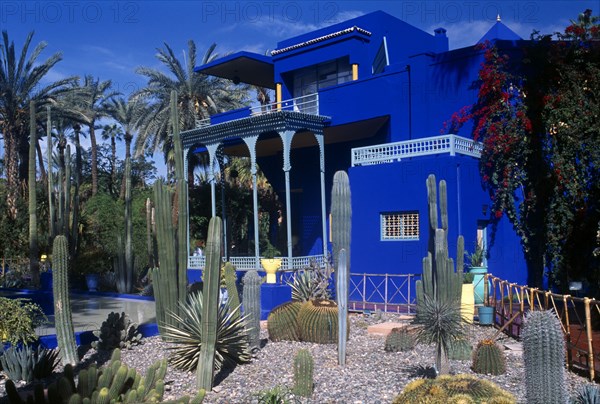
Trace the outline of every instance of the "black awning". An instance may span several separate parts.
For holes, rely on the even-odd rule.
[[[231,80],[235,83],[245,83],[262,87],[273,89],[275,88],[274,77],[274,67],[271,57],[254,53],[242,51],[220,58],[201,66],[195,67],[195,72],[214,76]]]

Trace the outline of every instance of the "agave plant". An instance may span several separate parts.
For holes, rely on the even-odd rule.
[[[176,321],[176,326],[165,325],[165,339],[174,345],[167,348],[174,352],[170,355],[169,361],[175,368],[187,371],[195,371],[197,366],[202,342],[201,330],[203,325],[201,320],[203,304],[202,291],[190,294],[187,302],[180,303],[181,316],[171,312],[167,313]],[[246,315],[237,318],[232,314],[239,311],[239,307],[231,310],[229,302],[221,301],[218,310],[218,322],[215,361],[215,368],[217,373],[224,367],[251,361],[251,352],[248,342],[248,331],[246,327]]]
[[[292,292],[292,300],[305,302],[304,301],[315,299],[320,299],[327,300],[331,298],[331,294],[329,288],[329,281],[332,271],[332,267],[326,263],[324,268],[320,268],[316,262],[312,262],[309,268],[304,269],[302,272],[297,272],[292,283],[287,282],[291,286]]]

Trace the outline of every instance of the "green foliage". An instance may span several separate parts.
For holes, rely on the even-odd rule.
[[[258,404],[291,404],[300,403],[300,400],[296,398],[292,392],[288,388],[280,386],[276,386],[269,389],[265,389],[253,394],[253,399],[257,400]]]
[[[312,396],[313,388],[313,378],[314,362],[310,351],[301,348],[297,353],[294,359],[294,386],[293,390],[294,394],[305,397],[309,397]]]
[[[164,338],[173,345],[169,349],[173,352],[168,359],[175,368],[190,371],[197,370],[200,349],[204,341],[201,330],[203,310],[203,296],[201,291],[190,295],[187,302],[181,303],[181,315],[170,313],[175,325],[165,326]],[[245,326],[246,315],[234,318],[229,302],[221,303],[218,309],[215,361],[215,368],[217,373],[221,368],[247,362],[251,359],[250,349],[248,342],[248,333]]]
[[[163,359],[154,363],[148,369],[143,378],[134,368],[130,368],[120,361],[120,349],[115,349],[112,355],[111,360],[103,369],[97,369],[95,363],[80,372],[76,383],[72,366],[66,365],[62,377],[48,386],[47,401],[44,396],[42,384],[40,395],[38,390],[27,399],[36,404],[51,404],[63,402],[75,403],[88,402],[92,404],[99,403],[137,403],[160,402],[164,393],[164,379],[167,369],[167,361]],[[11,403],[25,403],[20,397],[13,382],[9,380],[6,385],[7,394]],[[190,400],[186,397],[180,402],[187,402]],[[201,391],[197,399],[202,395]]]
[[[384,349],[388,352],[403,352],[412,350],[416,344],[416,340],[413,332],[412,332],[406,327],[397,327],[393,328],[387,336],[385,341],[385,345]]]
[[[482,374],[500,375],[506,373],[506,362],[505,355],[501,347],[492,339],[485,339],[479,342],[473,353],[473,361],[472,368],[474,372]]]
[[[593,384],[586,384],[578,389],[570,403],[574,404],[600,404],[600,389],[597,385]]]
[[[292,282],[288,282],[292,290],[292,300],[303,302],[313,299],[330,299],[331,295],[329,287],[330,279],[333,268],[327,264],[322,268],[315,262],[312,262],[310,267],[298,272],[296,272]]]
[[[304,341],[325,344],[338,342],[338,308],[336,302],[329,300],[310,300],[302,304],[298,313],[298,328],[301,340]]]
[[[115,348],[126,349],[130,349],[134,346],[143,343],[142,335],[138,330],[137,324],[132,322],[126,312],[119,313],[111,312],[101,326],[99,331],[94,331],[94,335],[100,339],[97,341],[93,341],[91,345],[94,349],[101,350],[111,350]]]
[[[473,347],[467,339],[461,338],[450,343],[448,353],[448,358],[454,360],[471,360],[472,353],[473,351]]]
[[[269,339],[274,342],[279,341],[300,341],[300,337],[298,329],[298,314],[303,303],[299,301],[290,301],[273,308],[268,317],[267,324],[269,335]]]
[[[432,404],[465,403],[508,404],[515,404],[516,400],[513,395],[489,381],[480,379],[470,375],[462,374],[453,376],[443,375],[434,379],[418,379],[411,382],[407,385],[401,394],[394,399],[393,404]]]
[[[544,311],[530,311],[526,316],[521,336],[523,341],[523,357],[525,365],[525,374],[526,394],[528,403],[564,403],[568,401],[565,362],[566,355],[565,340],[561,322],[552,310]]]
[[[234,316],[235,318],[239,317],[240,313],[240,301],[238,289],[237,284],[237,276],[235,267],[228,261],[224,266],[223,271],[223,275],[225,283],[228,293],[228,298],[230,302],[230,306],[234,309]]]
[[[58,350],[48,350],[41,347],[34,349],[29,346],[15,347],[14,346],[4,351],[0,359],[1,368],[11,380],[22,380],[29,383],[35,379],[41,379],[51,375],[58,364]]]
[[[11,343],[14,347],[20,342],[26,343],[34,341],[37,339],[35,328],[48,320],[39,305],[31,302],[31,300],[22,298],[12,299],[0,297],[0,336],[2,340]]]
[[[470,254],[467,250],[464,255],[467,260],[466,265],[469,267],[482,267],[483,263],[486,253],[484,249],[481,244],[475,242],[474,250]]]

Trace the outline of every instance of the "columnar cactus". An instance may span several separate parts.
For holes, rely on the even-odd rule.
[[[55,311],[55,324],[58,347],[60,348],[63,365],[78,363],[77,349],[74,336],[74,330],[69,292],[68,267],[68,243],[65,235],[59,235],[54,238],[53,249],[53,291]]]
[[[187,186],[184,173],[183,162],[183,155],[179,130],[179,119],[177,111],[177,94],[174,90],[171,94],[171,120],[173,124],[173,141],[175,149],[175,160],[177,184],[177,232],[174,231],[173,216],[173,208],[171,202],[171,194],[160,180],[155,182],[154,189],[157,228],[156,232],[160,269],[156,268],[150,272],[153,282],[159,331],[164,335],[164,325],[173,325],[173,317],[165,315],[166,310],[180,315],[180,308],[177,302],[184,302],[187,296],[187,262],[188,258],[187,231],[188,216],[187,211]]]
[[[500,375],[506,373],[506,360],[501,347],[492,339],[485,339],[480,341],[473,354],[473,371],[477,373],[484,374]]]
[[[304,349],[300,349],[294,359],[294,388],[293,390],[294,394],[305,397],[309,397],[312,396],[313,388],[313,376],[314,362],[310,351]]]
[[[39,285],[39,251],[37,229],[37,219],[36,172],[36,151],[37,141],[36,124],[35,101],[30,101],[30,138],[29,145],[28,178],[29,200],[29,248],[30,270],[34,285]]]
[[[334,174],[332,193],[332,204],[331,208],[332,220],[332,236],[334,263],[336,270],[336,294],[339,312],[338,319],[338,362],[341,366],[345,366],[346,354],[346,347],[348,324],[348,286],[350,275],[350,251],[351,229],[352,214],[351,201],[351,195],[348,175],[343,171],[339,171]]]
[[[228,298],[230,303],[230,307],[234,310],[233,319],[236,319],[240,317],[240,300],[237,285],[237,276],[235,267],[230,262],[226,262],[223,270],[225,282],[228,293]]]
[[[531,311],[526,316],[522,334],[523,344],[523,355],[525,366],[526,397],[528,403],[567,403],[569,396],[566,382],[565,359],[565,342],[561,323],[553,310],[546,311]]]
[[[256,270],[252,269],[245,274],[243,278],[243,302],[244,314],[248,315],[247,323],[249,330],[249,343],[251,350],[255,351],[260,348],[260,329],[261,307],[261,291],[262,279]]]
[[[204,271],[203,303],[202,322],[202,344],[199,356],[199,363],[197,369],[197,387],[208,391],[212,390],[215,363],[215,349],[217,332],[220,283],[220,271],[222,239],[222,220],[218,217],[214,217],[210,219],[206,248],[206,263]]]

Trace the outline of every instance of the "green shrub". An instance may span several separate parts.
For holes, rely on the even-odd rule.
[[[19,342],[28,343],[36,340],[35,328],[40,325],[45,323],[47,319],[40,306],[28,299],[20,298],[12,299],[0,297],[0,335],[2,340],[15,345]]]

